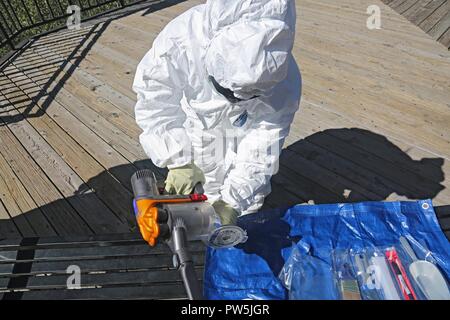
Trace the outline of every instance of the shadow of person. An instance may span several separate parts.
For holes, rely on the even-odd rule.
[[[281,154],[279,170],[276,175],[272,177],[272,193],[266,200],[266,206],[273,207],[289,203],[299,203],[306,202],[319,204],[326,203],[368,201],[379,201],[389,199],[432,199],[445,188],[441,183],[445,177],[442,168],[445,159],[439,158],[423,158],[419,160],[415,160],[407,153],[383,136],[370,131],[358,128],[340,128],[325,130],[311,135],[288,146]],[[287,201],[282,198],[284,193]]]
[[[367,130],[356,128],[331,129],[316,133],[285,148],[280,157],[279,173],[272,177],[272,193],[267,197],[262,210],[256,214],[241,217],[239,223],[248,232],[249,240],[241,247],[246,253],[258,255],[266,261],[276,277],[285,263],[281,254],[282,249],[292,245],[292,241],[298,240],[289,237],[290,227],[282,218],[287,207],[306,202],[319,204],[328,203],[384,200],[393,194],[404,199],[422,199],[433,198],[445,188],[441,183],[444,179],[442,167],[444,160],[440,158],[424,158],[416,161],[385,137]]]

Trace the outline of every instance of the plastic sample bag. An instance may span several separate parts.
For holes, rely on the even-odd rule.
[[[303,253],[300,251],[304,251],[297,244],[293,249],[291,254],[283,268],[279,276],[281,281],[288,290],[288,299],[293,300],[333,300],[338,298],[338,293],[335,284],[332,267],[325,261],[310,254],[308,249]]]

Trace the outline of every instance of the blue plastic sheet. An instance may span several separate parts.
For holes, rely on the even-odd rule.
[[[371,202],[317,205],[299,205],[286,209],[271,210],[241,217],[238,224],[248,232],[249,240],[235,248],[217,250],[209,248],[207,252],[204,280],[204,294],[207,299],[287,299],[288,293],[278,277],[293,248],[299,243],[308,245],[310,255],[331,265],[331,253],[333,249],[359,249],[375,246],[387,246],[398,242],[400,236],[412,237],[431,251],[436,262],[446,277],[450,280],[450,244],[441,229],[434,212],[431,200],[383,202]],[[420,260],[424,258],[418,249],[414,248]]]

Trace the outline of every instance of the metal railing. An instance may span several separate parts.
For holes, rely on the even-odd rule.
[[[72,14],[66,10],[70,6],[75,5],[79,7],[82,21],[87,19],[141,2],[145,2],[145,0],[0,0],[0,61],[8,52],[12,52],[21,47],[26,41],[34,36],[64,27],[65,27],[67,20]]]

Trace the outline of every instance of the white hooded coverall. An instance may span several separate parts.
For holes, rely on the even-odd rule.
[[[138,65],[133,85],[138,99],[135,109],[136,121],[143,131],[139,139],[146,153],[158,167],[177,168],[193,161],[203,172],[206,180],[204,190],[210,201],[223,200],[242,214],[255,212],[262,206],[265,196],[270,193],[270,178],[277,170],[279,153],[295,113],[299,106],[301,90],[301,75],[291,53],[295,31],[295,4],[293,0],[209,0],[204,4],[193,7],[170,22],[156,38],[151,49]],[[232,103],[215,89],[208,76],[213,76],[220,86],[232,90],[235,96],[246,100]]]

